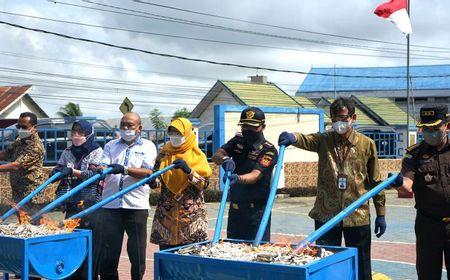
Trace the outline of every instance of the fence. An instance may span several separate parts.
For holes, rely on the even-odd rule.
[[[55,165],[61,154],[70,144],[70,129],[42,128],[38,132],[46,151],[44,161],[44,165]],[[396,147],[396,138],[397,136],[395,132],[366,132],[363,133],[374,140],[377,148],[379,158],[397,158]],[[214,141],[214,135],[213,131],[198,131],[198,142],[199,146],[206,155],[210,159],[213,153]],[[156,146],[158,150],[163,146],[168,139],[167,130],[144,130],[140,133],[143,138],[151,140]],[[13,142],[16,136],[16,129],[0,129],[0,150],[5,149],[9,144]],[[95,132],[96,141],[103,147],[106,143],[114,138],[117,130],[97,129]]]

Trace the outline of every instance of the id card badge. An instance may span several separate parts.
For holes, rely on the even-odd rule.
[[[337,185],[339,190],[346,190],[347,186],[347,175],[343,174],[339,174],[337,180]]]

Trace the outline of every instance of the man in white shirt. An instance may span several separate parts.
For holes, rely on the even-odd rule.
[[[101,278],[110,280],[118,279],[118,267],[124,232],[128,235],[127,250],[131,265],[131,279],[142,279],[145,271],[147,228],[147,222],[149,206],[149,185],[144,185],[103,206],[101,216],[102,229],[101,262],[99,270]],[[157,153],[156,147],[151,141],[141,138],[140,133],[142,129],[140,115],[130,112],[122,117],[120,125],[121,138],[108,142],[105,146],[101,165],[112,167],[112,173],[106,176],[102,197],[106,198],[135,183],[151,174]]]

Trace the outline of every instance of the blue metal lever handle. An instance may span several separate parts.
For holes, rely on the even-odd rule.
[[[71,219],[77,219],[85,216],[95,211],[104,205],[109,203],[117,198],[122,196],[148,182],[154,179],[155,179],[162,174],[175,167],[175,166],[176,165],[172,164],[168,166],[135,183],[120,191],[108,197],[88,208],[68,218]]]
[[[111,167],[106,168],[102,173],[98,174],[97,174],[86,180],[81,183],[66,193],[49,204],[47,205],[35,214],[32,216],[32,220],[35,221],[43,214],[53,209],[65,200],[78,192],[84,188],[97,180],[101,178],[112,171]]]
[[[253,244],[255,246],[259,246],[263,237],[270,216],[277,190],[279,179],[282,168],[285,149],[285,145],[280,145],[279,156],[277,163],[275,172],[274,177],[271,188],[264,213],[259,227]]]
[[[393,175],[370,190],[355,201],[323,225],[318,229],[307,236],[307,237],[297,244],[296,251],[300,250],[309,244],[314,242],[340,222],[346,217],[355,211],[359,207],[371,198],[390,185],[396,178],[398,174]]]
[[[216,223],[214,235],[212,242],[212,246],[213,246],[219,241],[221,233],[225,206],[226,205],[229,189],[230,180],[229,175],[231,175],[231,171],[227,171],[226,174],[227,178],[225,183],[224,188],[222,195]]]
[[[61,173],[62,172],[57,172],[52,176],[48,179],[40,186],[35,190],[27,196],[24,198],[8,211],[0,217],[0,224],[10,216],[16,212],[25,204],[31,200],[34,196],[49,185],[54,181],[60,177]]]

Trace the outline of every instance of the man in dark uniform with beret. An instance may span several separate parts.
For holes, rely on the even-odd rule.
[[[436,280],[441,279],[443,259],[444,254],[447,272],[450,268],[450,143],[448,135],[450,128],[450,117],[447,105],[426,105],[420,109],[420,122],[416,125],[423,131],[424,141],[409,147],[403,159],[401,172],[392,185],[397,188],[401,186],[400,190],[414,191],[417,212],[415,224],[416,242],[416,267],[419,280]]]
[[[265,116],[263,111],[256,107],[248,107],[242,111],[238,125],[241,125],[241,132],[236,133],[236,135],[225,144],[213,155],[212,160],[218,165],[222,165],[225,172],[234,172],[229,176],[230,180],[230,205],[227,230],[227,237],[235,239],[250,240],[254,239],[258,230],[264,211],[270,191],[270,184],[272,176],[272,172],[278,158],[278,153],[274,145],[267,141],[264,137],[263,132],[265,128]],[[270,241],[270,218],[266,230],[263,237],[263,241]],[[223,179],[226,180],[226,174]]]

